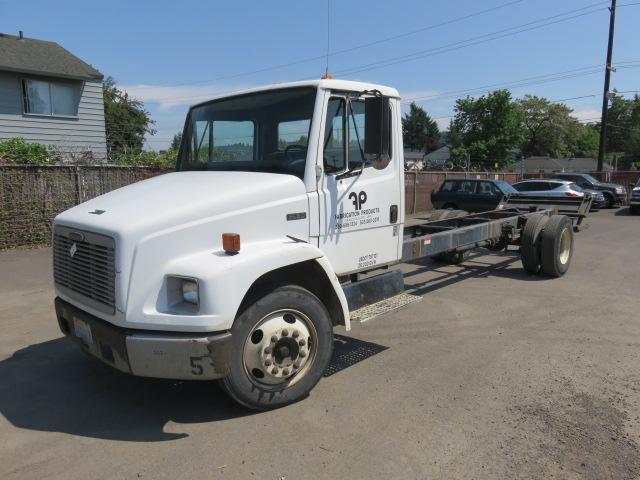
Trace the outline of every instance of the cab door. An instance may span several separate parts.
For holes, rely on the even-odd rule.
[[[329,259],[336,273],[342,275],[369,269],[398,261],[402,231],[401,181],[399,163],[403,159],[395,138],[399,115],[394,110],[398,105],[391,103],[391,161],[382,169],[375,168],[364,156],[365,110],[363,99],[340,94],[328,94],[323,132],[322,155],[318,157],[322,164],[322,173],[318,181],[320,212],[319,247]]]

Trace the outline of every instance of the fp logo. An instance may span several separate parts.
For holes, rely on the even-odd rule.
[[[73,243],[69,250],[69,255],[72,259],[73,258],[77,251],[77,247],[76,243]]]
[[[351,199],[354,205],[356,210],[360,210],[367,199],[367,195],[365,191],[360,191],[357,195],[355,192],[351,192],[347,198]]]

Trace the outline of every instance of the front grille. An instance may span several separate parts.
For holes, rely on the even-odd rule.
[[[100,311],[113,314],[115,310],[115,243],[112,237],[60,226],[54,228],[53,245],[53,255],[54,281],[61,291],[83,303]]]

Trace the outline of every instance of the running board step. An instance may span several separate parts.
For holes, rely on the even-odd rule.
[[[397,295],[369,305],[357,309],[350,312],[350,317],[352,322],[358,321],[362,323],[372,320],[379,316],[416,302],[422,300],[422,296],[405,293],[404,292]]]

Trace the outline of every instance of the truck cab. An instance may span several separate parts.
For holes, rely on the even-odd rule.
[[[403,151],[399,94],[394,88],[356,82],[326,79],[270,86],[226,96],[192,106],[187,116],[175,171],[104,194],[58,215],[53,224],[54,275],[57,317],[62,331],[95,356],[121,370],[135,375],[179,379],[222,379],[223,387],[233,398],[252,408],[271,408],[295,401],[305,395],[318,381],[332,354],[332,328],[336,325],[350,326],[347,300],[339,282],[358,273],[398,262],[402,255],[404,207]]]

